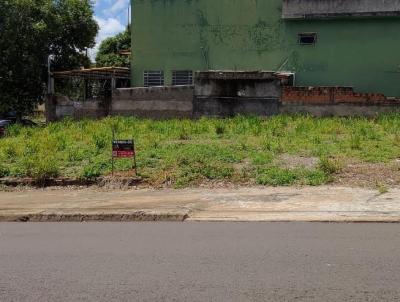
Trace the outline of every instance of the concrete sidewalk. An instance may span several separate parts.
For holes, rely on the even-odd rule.
[[[159,190],[105,191],[96,190],[92,188],[79,190],[33,190],[18,192],[0,192],[0,221],[141,221],[169,220],[174,221],[192,220],[199,221],[287,221],[368,222],[400,222],[400,189],[394,189],[385,194],[380,194],[375,190],[340,187],[324,186],[322,187],[304,187],[300,188],[288,187],[271,188],[259,187],[232,189],[205,189]]]

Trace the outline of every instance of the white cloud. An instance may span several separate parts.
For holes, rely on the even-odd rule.
[[[108,9],[106,9],[105,8],[104,13],[108,15],[110,14],[114,15],[119,13],[120,12],[124,10],[127,10],[129,4],[129,0],[116,0],[116,2]]]
[[[92,0],[92,3],[93,1],[95,7],[103,6],[107,5],[107,6],[111,5],[112,0]]]
[[[101,42],[105,39],[109,37],[115,36],[117,34],[121,32],[125,29],[125,27],[118,19],[110,17],[111,18],[106,18],[94,17],[97,22],[99,26],[99,32],[96,38],[96,46],[92,49],[89,52],[91,58],[93,61],[96,54],[98,49],[98,48]]]
[[[94,60],[96,54],[100,43],[105,39],[109,37],[113,36],[124,30],[127,22],[128,14],[128,9],[130,0],[93,0],[95,13],[95,19],[99,25],[99,31],[98,35],[96,39],[96,46],[92,49],[89,52],[91,59]]]
[[[104,37],[108,37],[116,34],[124,30],[125,28],[118,19],[110,17],[111,18],[104,19],[106,18],[95,17],[95,19],[98,23],[100,28],[99,32],[99,36]]]

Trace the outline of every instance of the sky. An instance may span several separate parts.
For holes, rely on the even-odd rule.
[[[95,18],[99,25],[99,31],[98,35],[96,39],[96,47],[89,52],[93,60],[98,46],[105,38],[113,36],[120,32],[124,30],[127,24],[128,20],[128,8],[130,0],[94,0],[94,4]]]

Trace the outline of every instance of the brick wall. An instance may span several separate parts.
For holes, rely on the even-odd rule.
[[[387,99],[384,94],[364,93],[357,93],[350,87],[298,87],[284,86],[282,89],[282,95],[281,100],[283,104],[291,104],[295,103],[299,104],[316,105],[341,104],[351,104],[374,105],[385,105],[400,104],[400,100],[396,99]]]

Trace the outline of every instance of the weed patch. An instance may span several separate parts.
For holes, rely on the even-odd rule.
[[[319,165],[319,169],[328,175],[335,174],[339,172],[340,172],[343,167],[343,163],[338,160],[339,159],[334,159],[325,157],[321,157],[320,160]]]
[[[319,170],[312,170],[300,168],[291,169],[275,167],[270,167],[263,169],[259,170],[256,180],[258,184],[264,185],[281,186],[285,186],[297,184],[302,185],[310,185],[314,186],[323,184],[329,181],[329,175]]]
[[[136,143],[139,172],[148,182],[156,184],[165,183],[180,187],[193,185],[204,180],[217,180],[240,181],[270,185],[289,185],[298,184],[319,185],[330,181],[333,175],[342,172],[342,161],[354,159],[360,162],[379,163],[386,163],[398,158],[400,151],[400,114],[387,114],[372,119],[360,118],[317,118],[301,115],[280,115],[268,118],[238,116],[233,118],[222,119],[204,118],[196,120],[164,120],[160,121],[130,117],[111,117],[96,121],[88,120],[77,121],[67,120],[50,124],[40,128],[26,128],[19,126],[10,127],[7,136],[0,140],[0,177],[33,177],[39,179],[50,177],[65,176],[88,179],[109,174],[111,170],[111,147],[112,133],[114,129],[116,138],[127,139],[134,137]],[[320,158],[318,165],[281,166],[278,164],[284,157],[291,158]],[[129,170],[132,165],[132,160],[119,160],[115,162],[115,172]]]

